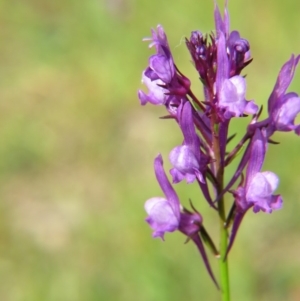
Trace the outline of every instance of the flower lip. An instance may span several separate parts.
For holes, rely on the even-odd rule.
[[[142,105],[144,105],[148,102],[154,105],[165,105],[169,96],[167,94],[166,96],[167,90],[160,86],[164,83],[159,79],[155,80],[151,80],[144,72],[142,76],[142,83],[143,83],[147,86],[148,90],[148,94],[147,94],[141,90],[138,91],[138,96]]]
[[[152,235],[154,237],[160,237],[164,240],[164,232],[172,232],[178,229],[179,224],[179,220],[175,214],[171,205],[169,201],[163,198],[157,197],[153,198],[147,200],[145,204],[145,209],[148,215],[146,219],[150,226],[154,231]]]
[[[237,75],[228,79],[224,79],[221,85],[219,93],[219,101],[218,103],[220,108],[224,108],[226,112],[225,115],[229,117],[236,116],[236,117],[241,116],[245,113],[253,114],[257,112],[258,108],[254,102],[250,101],[250,102],[245,100],[246,87],[246,83],[245,79],[241,76]]]

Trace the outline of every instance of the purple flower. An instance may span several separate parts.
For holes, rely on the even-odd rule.
[[[174,76],[175,72],[174,62],[171,53],[165,33],[162,26],[158,24],[157,28],[157,32],[152,29],[152,38],[143,39],[152,41],[149,46],[150,47],[155,46],[156,54],[151,56],[149,59],[149,65],[143,73],[142,78],[142,82],[145,83],[149,91],[148,95],[141,90],[138,91],[138,95],[142,105],[144,105],[149,102],[155,105],[159,105],[166,104],[168,98],[167,94],[168,90],[163,88],[164,84],[169,84]]]
[[[202,217],[198,212],[192,213],[183,208],[175,191],[169,181],[163,167],[163,161],[161,155],[158,155],[155,159],[154,163],[155,175],[160,186],[165,195],[165,198],[157,197],[152,198],[146,201],[145,205],[145,209],[148,215],[149,216],[145,219],[153,230],[153,237],[161,237],[163,240],[165,232],[172,232],[176,230],[179,230],[191,238],[199,231],[202,221]]]
[[[272,195],[277,188],[279,181],[277,175],[269,171],[261,172],[261,170],[265,157],[267,141],[265,136],[266,134],[259,129],[256,129],[255,133],[252,139],[251,144],[249,160],[248,165],[246,170],[245,183],[242,183],[233,194],[235,198],[235,215],[231,234],[227,252],[228,253],[232,246],[239,227],[246,212],[252,207],[255,213],[262,211],[266,213],[272,213],[273,210],[281,209],[282,205],[282,199],[280,195]]]
[[[245,181],[245,185],[238,188],[236,192],[236,203],[239,211],[244,211],[253,206],[253,211],[256,212],[262,211],[267,213],[271,213],[274,210],[280,209],[282,205],[282,200],[280,195],[272,195],[277,188],[279,181],[278,177],[273,173],[269,171],[263,172],[260,171],[264,161],[266,150],[266,139],[260,129],[257,129],[252,139],[249,162],[247,167]]]
[[[279,179],[277,175],[272,172],[267,171],[265,172],[258,172],[254,174],[251,180],[248,185],[248,189],[246,195],[246,199],[249,204],[253,204],[253,211],[256,213],[262,210],[263,212],[270,213],[275,210],[281,209],[282,205],[282,200],[280,195],[273,195],[274,191],[276,190],[279,183]]]
[[[178,230],[184,234],[195,243],[196,246],[202,257],[207,270],[210,276],[217,286],[218,285],[211,269],[203,244],[199,235],[199,232],[202,225],[202,216],[197,212],[192,213],[185,209],[181,206],[177,195],[167,177],[163,167],[163,161],[161,155],[158,155],[155,159],[154,166],[156,177],[161,188],[165,195],[165,198],[157,197],[147,200],[145,204],[145,209],[148,215],[149,216],[145,219],[153,230],[152,237],[161,237],[163,240],[165,232],[171,232]]]
[[[157,197],[147,200],[145,204],[145,209],[148,214],[147,221],[153,230],[153,237],[161,237],[163,240],[165,232],[171,232],[178,230],[189,236],[197,233],[202,222],[202,218],[199,213],[191,213],[187,214],[187,211],[183,212],[184,211],[181,205],[178,197],[167,177],[163,167],[163,161],[160,154],[154,161],[154,167],[157,180],[161,188],[165,195],[165,198]]]
[[[295,57],[293,54],[290,59],[284,64],[279,73],[276,83],[270,96],[268,102],[269,124],[267,129],[268,133],[268,136],[270,136],[276,131],[295,131],[296,135],[300,135],[300,125],[294,125],[294,121],[296,117],[300,111],[300,99],[295,92],[285,93],[292,80],[297,66],[300,58],[300,56]]]
[[[153,230],[153,237],[161,237],[163,240],[165,232],[172,232],[178,229],[180,220],[180,214],[181,206],[177,195],[173,188],[169,182],[163,168],[163,162],[160,154],[154,161],[154,167],[157,180],[161,187],[165,195],[165,199],[160,197],[152,198],[148,200],[145,204],[145,209],[148,214],[147,221]]]
[[[144,40],[151,40],[149,47],[155,46],[156,53],[149,58],[149,64],[142,76],[142,82],[148,87],[148,94],[141,90],[138,91],[138,96],[142,105],[144,105],[148,102],[155,105],[165,105],[168,110],[171,114],[176,116],[176,111],[182,100],[186,101],[186,95],[190,89],[190,81],[179,72],[176,67],[171,53],[165,33],[162,26],[158,24],[157,31],[152,30],[152,37]]]
[[[193,116],[191,104],[188,101],[179,107],[178,112],[179,125],[180,125],[184,138],[184,142],[183,145],[175,147],[170,153],[169,157],[171,164],[175,167],[170,170],[170,172],[173,178],[173,183],[177,183],[181,181],[185,178],[187,183],[191,183],[197,178],[203,183],[203,179],[202,172],[205,167],[205,163],[201,159],[200,144],[200,140],[196,133],[193,121]]]
[[[179,222],[178,218],[175,214],[173,209],[169,201],[163,198],[159,197],[155,197],[148,200],[145,204],[145,209],[149,216],[146,220],[154,231],[153,233],[153,237],[160,237],[164,240],[164,232],[172,232],[178,229]]]

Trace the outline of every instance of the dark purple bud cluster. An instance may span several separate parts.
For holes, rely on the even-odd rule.
[[[195,67],[199,74],[201,80],[204,86],[212,88],[215,81],[216,76],[217,58],[217,47],[215,43],[215,38],[212,33],[210,37],[210,43],[206,34],[204,37],[200,31],[194,31],[191,33],[190,40],[186,39],[186,44],[188,48],[192,58]]]

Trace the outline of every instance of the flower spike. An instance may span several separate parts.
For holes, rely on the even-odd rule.
[[[230,300],[227,258],[237,236],[238,231],[247,212],[257,213],[261,211],[269,214],[282,208],[283,201],[281,195],[275,193],[279,183],[279,178],[274,172],[262,170],[269,144],[277,144],[271,137],[276,131],[286,132],[293,131],[300,136],[300,124],[296,122],[300,109],[300,98],[297,93],[288,91],[300,59],[300,55],[292,55],[282,66],[273,89],[268,100],[267,118],[261,120],[263,108],[251,100],[246,100],[246,76],[243,69],[252,62],[250,43],[236,30],[230,30],[230,21],[228,11],[228,0],[225,0],[225,13],[221,13],[216,0],[214,0],[214,14],[215,30],[207,34],[197,30],[192,31],[189,37],[184,40],[203,88],[203,95],[199,97],[192,89],[190,80],[179,69],[174,60],[165,31],[161,25],[151,31],[151,38],[146,39],[155,52],[149,57],[148,65],[142,73],[142,81],[148,91],[137,91],[141,105],[151,104],[164,107],[167,112],[160,120],[171,120],[178,127],[183,137],[169,153],[171,167],[172,185],[168,178],[164,169],[162,156],[158,155],[154,161],[154,169],[157,180],[165,196],[151,198],[145,202],[146,220],[152,230],[152,236],[164,239],[165,232],[179,231],[185,235],[187,242],[193,241],[213,282],[219,287],[210,265],[204,244],[211,250],[215,257],[220,258],[220,267],[222,300]],[[209,233],[203,224],[203,217],[191,203],[191,212],[182,206],[173,186],[184,180],[189,184],[195,182],[203,197],[217,217],[220,228],[220,248],[218,249]],[[235,139],[231,132],[233,118],[248,118],[248,124],[238,143],[234,145]],[[233,201],[229,210],[226,197],[229,193]],[[227,166],[235,164],[232,174]]]

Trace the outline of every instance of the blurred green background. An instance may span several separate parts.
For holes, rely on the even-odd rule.
[[[82,1],[60,0],[0,0],[0,267],[0,301],[24,301],[165,300],[219,300],[219,294],[207,275],[198,253],[192,243],[184,244],[185,239],[180,233],[168,234],[164,243],[151,238],[151,231],[145,222],[144,201],[150,197],[162,195],[153,173],[153,159],[160,151],[166,160],[169,150],[181,142],[181,135],[174,123],[157,119],[165,113],[162,107],[140,106],[137,97],[142,71],[147,65],[148,56],[153,53],[141,39],[150,35],[150,29],[160,23],[165,27],[178,68],[193,80],[192,91],[201,96],[201,87],[182,39],[196,28],[208,33],[214,28],[212,0],[163,1],[129,0],[88,0]],[[299,138],[291,133],[274,137],[282,143],[277,146],[271,145],[264,169],[276,172],[281,178],[280,190],[285,200],[283,210],[270,215],[249,213],[242,225],[230,257],[232,300],[300,300],[300,283],[299,160]],[[281,65],[294,53],[300,53],[299,6],[297,0],[275,1],[246,1],[230,0],[231,29],[238,29],[250,42],[254,61],[247,69],[248,88],[247,97],[265,105]],[[190,197],[204,216],[205,223],[212,233],[216,233],[218,225],[195,185],[179,184],[176,188],[184,204]],[[245,121],[236,121],[231,129],[236,132],[245,125]],[[291,87],[300,92],[300,71]],[[211,261],[217,275],[217,264],[211,256]]]

